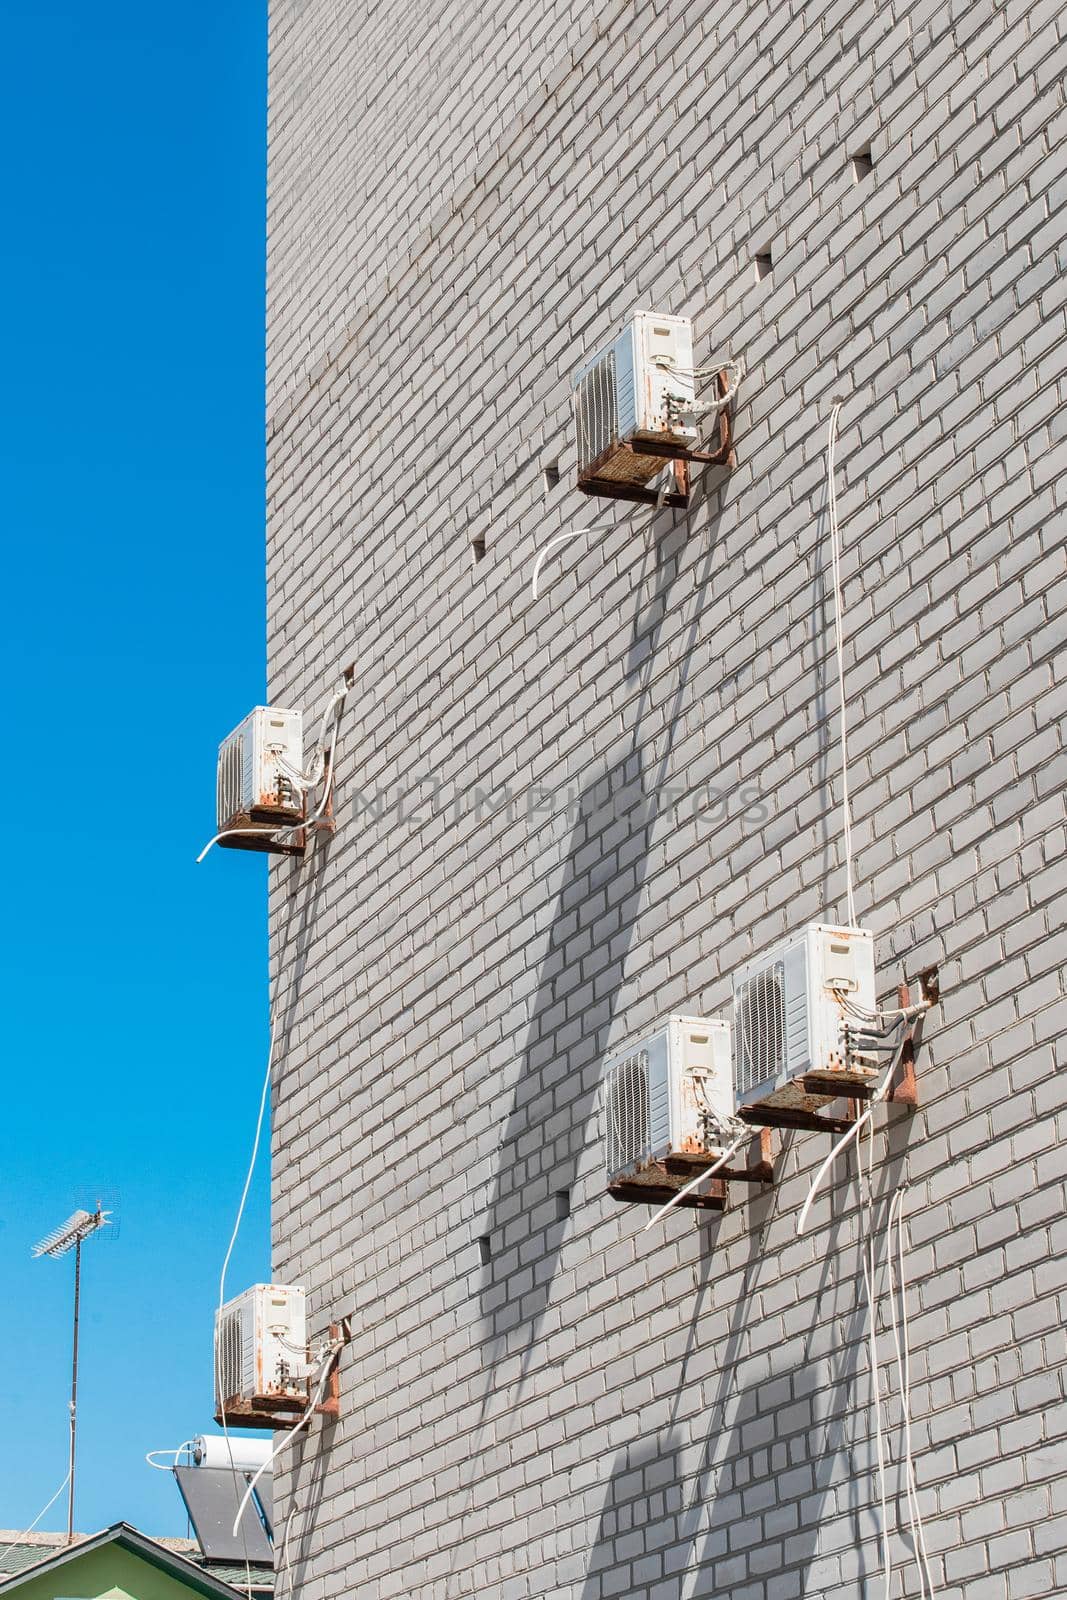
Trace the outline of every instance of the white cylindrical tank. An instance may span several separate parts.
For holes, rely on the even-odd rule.
[[[271,1438],[249,1438],[230,1436],[228,1443],[226,1437],[201,1435],[194,1438],[192,1447],[193,1459],[196,1465],[211,1468],[233,1468],[239,1471],[255,1471],[267,1461],[272,1447]]]

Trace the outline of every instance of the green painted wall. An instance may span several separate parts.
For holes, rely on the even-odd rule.
[[[185,1600],[199,1592],[190,1586],[154,1568],[139,1557],[112,1544],[74,1559],[52,1572],[39,1575],[11,1592],[14,1600],[68,1600],[146,1600]]]

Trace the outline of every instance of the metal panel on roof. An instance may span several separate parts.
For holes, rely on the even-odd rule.
[[[255,1505],[250,1501],[243,1513],[235,1536],[232,1530],[240,1502],[251,1475],[226,1468],[175,1467],[174,1472],[191,1521],[204,1556],[210,1560],[272,1562],[272,1549]]]
[[[274,1535],[274,1522],[272,1484],[272,1475],[268,1470],[260,1478],[256,1484],[254,1492],[255,1498],[259,1501],[263,1519],[266,1525],[268,1536],[273,1539]]]

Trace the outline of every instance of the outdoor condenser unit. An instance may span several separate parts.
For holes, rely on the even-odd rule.
[[[643,487],[661,472],[673,445],[682,457],[697,443],[697,430],[691,424],[695,393],[691,319],[641,311],[634,314],[614,342],[580,369],[575,377],[574,409],[577,440],[578,486],[588,493],[626,494],[631,489],[640,498]],[[643,453],[633,445],[644,440],[660,447],[660,453]],[[688,423],[683,424],[681,411],[688,411]]]
[[[300,822],[304,816],[304,796],[285,769],[299,774],[303,767],[303,732],[301,711],[277,707],[256,706],[219,747],[217,775],[217,824],[220,832],[265,824],[285,825]],[[269,835],[247,834],[220,840],[221,845],[244,849],[268,848]]]
[[[730,1026],[724,1020],[672,1015],[659,1029],[612,1060],[607,1066],[605,1095],[608,1185],[630,1189],[636,1184],[658,1191],[665,1183],[666,1162],[677,1156],[720,1155],[724,1146],[704,1117],[708,1110],[728,1119],[734,1111],[730,1069]]]
[[[877,1068],[846,1055],[845,1022],[860,1026],[858,1014],[850,1015],[841,995],[860,1013],[876,1009],[873,937],[860,928],[810,924],[770,952],[745,964],[734,977],[734,1089],[738,1106],[773,1097],[786,1103],[791,1082],[808,1074],[877,1075]]]
[[[242,1406],[290,1397],[300,1406],[307,1402],[307,1346],[305,1290],[298,1287],[258,1283],[216,1311],[216,1409],[224,1405],[227,1413],[239,1418]]]

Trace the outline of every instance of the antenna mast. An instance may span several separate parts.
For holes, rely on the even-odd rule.
[[[110,1221],[110,1214],[104,1211],[98,1201],[95,1213],[76,1210],[62,1225],[45,1236],[32,1250],[34,1258],[46,1255],[57,1258],[67,1254],[72,1247],[75,1252],[71,1395],[69,1404],[70,1424],[67,1545],[73,1542],[75,1492],[76,1424],[80,1309],[81,1254],[83,1242]]]

